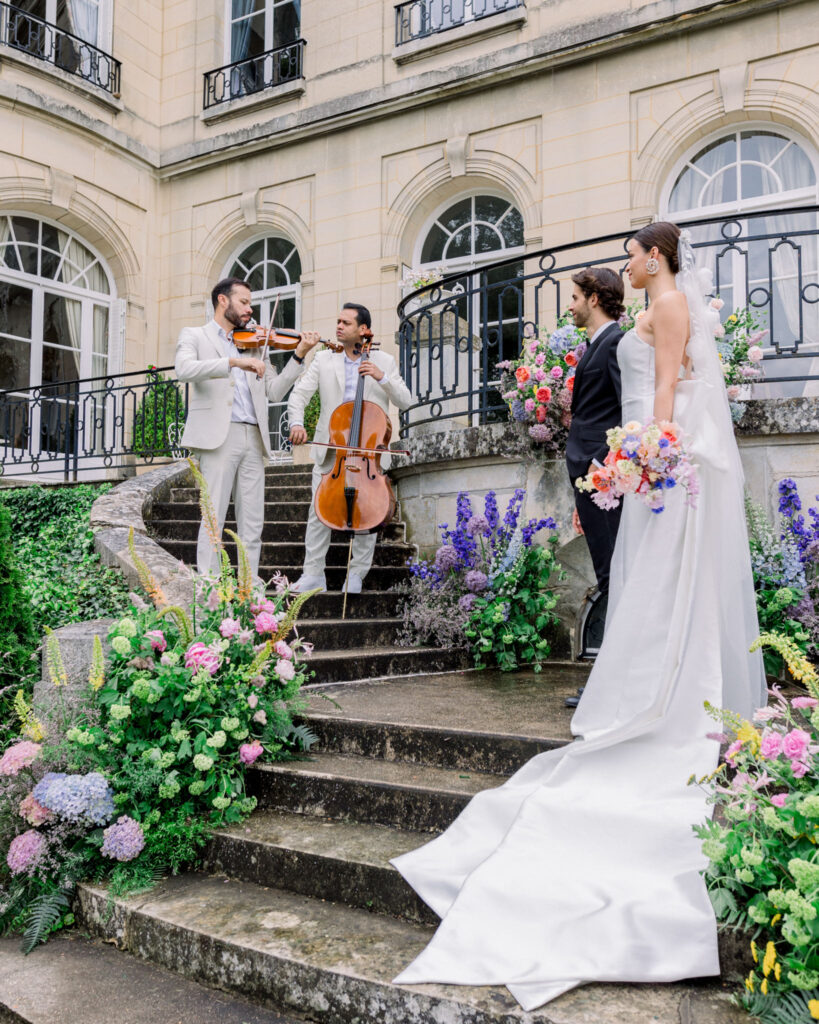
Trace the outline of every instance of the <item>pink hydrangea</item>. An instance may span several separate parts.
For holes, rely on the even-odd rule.
[[[805,696],[801,696],[793,699],[791,702],[792,708],[802,709],[816,707],[819,703],[816,698]]]
[[[275,615],[266,611],[261,611],[256,616],[254,620],[254,625],[257,633],[261,634],[274,632],[277,629],[278,621]]]
[[[531,398],[527,398],[524,403],[524,407],[527,412],[533,412],[535,408],[536,402]]]
[[[245,765],[252,765],[263,752],[262,744],[256,739],[251,742],[240,745],[239,750],[239,755],[241,762]]]
[[[786,799],[786,794],[776,794],[771,797],[771,801],[773,805],[780,808],[785,805]]]
[[[16,875],[25,873],[31,874],[41,859],[46,846],[45,838],[35,830],[31,829],[13,838],[10,844],[7,855],[7,864],[12,874]]]
[[[145,632],[145,636],[150,642],[151,646],[154,651],[161,653],[165,651],[167,647],[167,642],[163,632],[160,630],[150,630]]]
[[[251,709],[255,709],[257,707],[259,699],[256,694],[252,694],[247,698],[248,705]]]
[[[34,797],[32,792],[21,801],[17,812],[31,825],[37,827],[55,818],[53,812],[39,803]]]
[[[769,759],[778,757],[782,751],[783,747],[783,738],[781,734],[774,730],[766,730],[763,734],[760,746],[760,753],[763,758]]]
[[[219,627],[219,632],[223,638],[228,639],[236,635],[241,631],[242,627],[240,620],[227,617],[222,620],[222,621]]]
[[[0,775],[11,776],[16,776],[22,768],[30,766],[40,753],[41,748],[40,744],[25,740],[14,744],[6,750],[0,759]]]
[[[558,380],[562,379],[564,371],[563,371],[562,367],[556,365],[550,370],[550,374],[553,379]]]
[[[293,679],[295,675],[295,668],[292,662],[285,659],[281,659],[276,662],[274,670],[279,679],[283,681],[289,681]]]
[[[810,742],[810,736],[806,731],[797,728],[789,731],[783,738],[782,748],[785,755],[793,761],[797,761],[802,760]]]
[[[212,649],[202,642],[195,642],[187,650],[185,656],[185,666],[194,670],[194,672],[204,669],[212,676],[217,672],[220,664],[220,658]]]
[[[290,646],[283,640],[280,640],[275,643],[274,648],[275,653],[281,658],[289,660],[293,660],[293,652]]]

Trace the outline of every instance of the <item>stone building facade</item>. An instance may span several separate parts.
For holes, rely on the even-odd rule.
[[[286,324],[331,331],[340,301],[352,299],[369,305],[386,350],[393,345],[402,274],[425,263],[457,267],[622,230],[660,215],[687,216],[816,203],[819,174],[819,20],[815,0],[655,0],[647,2],[536,0],[272,0],[22,0],[0,12],[0,390],[58,379],[168,365],[179,329],[206,320],[209,285],[232,269],[251,277],[263,316],[278,293]]]

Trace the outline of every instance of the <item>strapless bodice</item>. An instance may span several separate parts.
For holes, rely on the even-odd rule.
[[[655,390],[655,357],[654,348],[641,339],[633,327],[622,338],[617,347],[617,357],[621,375],[622,422],[633,420],[644,421],[652,416]]]

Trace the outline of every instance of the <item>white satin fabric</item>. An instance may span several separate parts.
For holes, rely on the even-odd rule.
[[[536,756],[499,788],[478,794],[444,835],[393,862],[402,875],[443,920],[427,948],[395,979],[397,983],[504,984],[527,1011],[586,981],[667,982],[719,973],[716,922],[700,872],[706,864],[691,828],[709,814],[702,791],[686,781],[715,769],[719,744],[705,735],[717,727],[704,711],[703,701],[726,705],[747,716],[766,699],[761,659],[746,652],[757,630],[744,516],[742,480],[732,456],[714,444],[720,433],[709,417],[705,381],[683,380],[675,392],[674,417],[687,433],[699,468],[701,492],[696,510],[687,507],[682,489],[670,490],[665,511],[656,515],[631,495],[626,500],[613,560],[606,636],[571,726],[579,738],[565,748]],[[624,421],[651,417],[654,391],[654,351],[632,329],[619,344]]]

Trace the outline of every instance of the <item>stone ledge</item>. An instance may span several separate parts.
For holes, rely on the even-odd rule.
[[[125,481],[97,500],[91,510],[90,525],[95,534],[95,547],[105,565],[120,569],[131,586],[138,587],[139,581],[138,574],[128,549],[129,530],[133,527],[135,547],[169,602],[173,604],[189,605],[193,599],[195,575],[191,568],[178,561],[147,535],[145,519],[150,516],[154,501],[168,501],[172,487],[190,486],[191,474],[187,463],[183,461],[160,467],[140,476]]]
[[[786,435],[819,433],[819,398],[811,397],[796,397],[772,399],[753,399],[746,402],[744,414],[736,426],[736,434],[741,437],[756,435]]]

